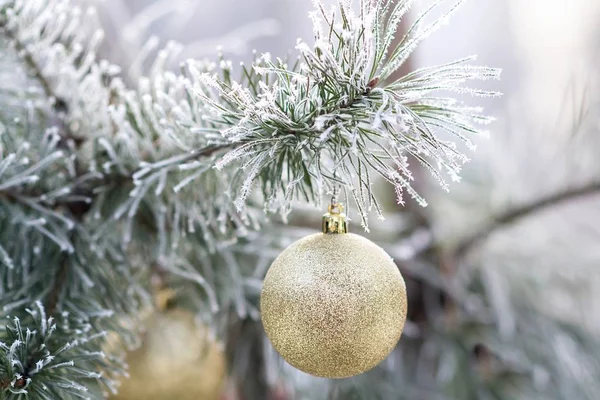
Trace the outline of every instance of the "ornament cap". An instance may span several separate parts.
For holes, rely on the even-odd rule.
[[[338,202],[334,204],[330,204],[328,208],[328,212],[323,215],[322,224],[322,229],[323,233],[328,234],[343,234],[348,232],[348,222],[346,216],[343,211],[344,211],[344,206]]]

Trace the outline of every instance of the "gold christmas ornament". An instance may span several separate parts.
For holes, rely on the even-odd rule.
[[[145,331],[140,348],[127,354],[126,360],[129,366],[129,378],[123,378],[117,395],[112,398],[115,400],[165,400],[169,399],[188,400],[218,400],[222,392],[226,374],[226,360],[221,345],[210,337],[206,327],[197,323],[193,314],[179,309],[167,310],[169,311],[151,313],[145,320]]]
[[[323,218],[323,232],[305,237],[292,244],[277,257],[266,274],[261,295],[261,314],[265,332],[276,350],[291,365],[312,375],[329,378],[343,378],[362,373],[374,367],[388,356],[399,340],[406,320],[407,302],[405,283],[397,267],[389,255],[381,248],[366,238],[347,232],[347,222],[341,205],[334,205]]]

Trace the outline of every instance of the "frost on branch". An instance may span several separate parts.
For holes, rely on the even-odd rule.
[[[500,70],[471,66],[472,57],[437,67],[419,69],[397,79],[390,78],[408,58],[419,42],[436,29],[463,1],[456,2],[439,20],[427,23],[429,14],[448,2],[438,1],[418,18],[398,44],[394,40],[400,21],[411,6],[411,0],[394,1],[382,0],[361,1],[357,12],[352,1],[340,0],[335,8],[328,9],[319,1],[314,1],[316,10],[311,16],[314,26],[315,42],[312,46],[302,41],[298,42],[299,59],[295,61],[276,60],[266,53],[250,67],[242,67],[242,79],[238,82],[231,80],[229,70],[221,79],[214,74],[197,74],[194,80],[197,96],[213,109],[208,120],[220,127],[220,132],[232,148],[216,165],[221,170],[232,162],[237,166],[241,184],[236,192],[238,208],[242,208],[253,182],[258,181],[269,209],[289,209],[291,199],[299,197],[318,202],[323,193],[339,184],[355,200],[363,223],[372,207],[381,216],[381,211],[371,187],[373,175],[381,176],[396,188],[399,203],[403,203],[403,193],[407,192],[425,206],[425,202],[411,187],[412,175],[408,163],[416,161],[422,164],[447,188],[446,179],[458,180],[461,165],[468,160],[454,142],[441,139],[437,131],[447,131],[471,148],[470,136],[484,133],[478,126],[489,122],[480,108],[463,106],[459,101],[441,96],[445,92],[466,93],[478,96],[494,96],[499,94],[463,86],[467,80],[498,79]],[[219,95],[217,99],[208,95],[206,89]]]
[[[37,301],[32,308],[27,310],[28,314],[23,320],[17,317],[10,317],[0,333],[0,389],[3,399],[20,399],[25,397],[39,399],[76,398],[87,398],[90,385],[100,384],[103,390],[114,390],[114,383],[110,377],[123,368],[97,349],[107,332],[94,332],[92,325],[73,317],[65,312],[59,318],[48,317],[42,304]],[[101,368],[105,372],[98,372]]]
[[[36,71],[44,81],[44,90],[57,109],[63,111],[70,135],[73,139],[82,140],[89,135],[106,135],[110,133],[111,125],[107,109],[109,103],[110,91],[107,84],[120,69],[106,61],[97,62],[96,51],[104,36],[96,21],[94,8],[82,9],[68,0],[34,0],[6,0],[6,19],[4,28],[6,32],[14,41],[21,55]]]

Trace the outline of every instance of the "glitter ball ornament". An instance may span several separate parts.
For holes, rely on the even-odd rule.
[[[190,400],[220,400],[226,373],[226,360],[221,345],[209,337],[207,327],[197,324],[193,314],[179,309],[175,309],[162,312],[154,312],[145,319],[146,332],[142,338],[142,347],[127,354],[126,360],[129,366],[129,378],[123,379],[114,400],[167,399]]]
[[[358,235],[347,233],[347,224],[341,205],[336,205],[323,217],[323,232],[306,237],[292,244],[278,256],[266,274],[261,295],[261,307],[262,321],[267,335],[276,350],[291,365],[312,375],[329,378],[343,378],[362,373],[376,366],[392,351],[399,339],[406,319],[407,303],[405,283],[396,265],[385,251],[367,239]]]

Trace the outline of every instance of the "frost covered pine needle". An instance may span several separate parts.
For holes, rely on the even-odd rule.
[[[253,168],[241,168],[239,174],[247,174],[236,204],[243,204],[248,194],[248,179],[259,182],[270,209],[289,209],[289,202],[298,196],[318,202],[323,193],[315,188],[330,190],[339,183],[354,198],[363,223],[366,228],[368,211],[374,208],[381,213],[371,186],[372,174],[377,174],[394,186],[401,204],[405,192],[425,206],[425,200],[412,188],[409,162],[419,161],[447,189],[447,178],[458,180],[461,167],[468,159],[454,142],[441,139],[439,131],[448,132],[470,149],[474,148],[471,137],[485,133],[480,127],[492,121],[478,109],[444,97],[444,92],[486,97],[500,94],[465,86],[465,81],[499,79],[500,69],[471,66],[472,57],[434,67],[422,68],[395,79],[395,74],[423,39],[436,30],[464,1],[454,2],[440,19],[427,23],[429,15],[450,2],[438,0],[416,20],[399,42],[395,40],[399,22],[405,17],[413,1],[408,0],[395,1],[383,0],[361,1],[357,12],[355,2],[342,0],[330,9],[315,0],[315,10],[310,16],[314,26],[315,41],[313,45],[298,40],[299,61],[274,59],[266,53],[249,67],[242,67],[242,81],[235,82],[212,73],[199,74],[194,84],[201,101],[212,109],[212,122],[221,127],[220,132],[233,149],[217,162],[219,167],[234,161]]]

